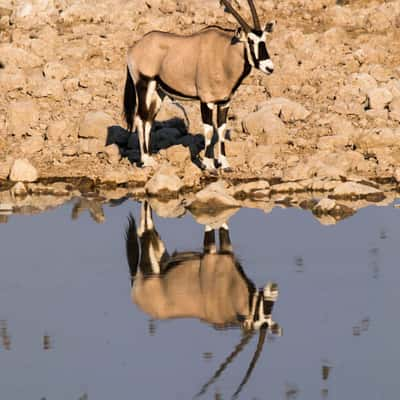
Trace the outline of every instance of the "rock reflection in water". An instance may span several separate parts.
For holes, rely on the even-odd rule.
[[[141,206],[141,219],[138,229],[133,215],[129,217],[129,222],[126,232],[126,249],[132,284],[131,296],[134,303],[153,319],[196,318],[211,325],[217,329],[239,327],[243,330],[240,342],[221,364],[217,370],[195,396],[202,396],[250,341],[254,334],[258,331],[258,340],[254,354],[243,378],[233,396],[237,396],[248,381],[262,351],[265,339],[268,331],[280,336],[282,331],[279,325],[272,320],[272,310],[278,295],[278,284],[269,282],[261,289],[257,289],[253,282],[248,278],[233,251],[227,221],[221,223],[217,228],[205,224],[203,251],[175,252],[170,256],[154,225],[151,206],[145,200]],[[219,250],[216,241],[216,229],[219,233]]]

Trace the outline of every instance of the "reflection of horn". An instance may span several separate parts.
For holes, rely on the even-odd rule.
[[[253,335],[253,331],[245,334],[242,338],[240,342],[235,348],[233,352],[228,356],[220,366],[213,376],[204,384],[199,392],[194,397],[199,397],[205,393],[209,386],[215,382],[222,373],[227,367],[243,349],[250,340]]]
[[[257,345],[256,350],[252,359],[250,363],[247,371],[243,379],[235,393],[232,395],[232,399],[236,398],[239,394],[249,379],[253,370],[255,367],[259,357],[262,351],[265,340],[266,335],[268,328],[269,327],[265,326],[260,329],[259,335],[259,339]]]

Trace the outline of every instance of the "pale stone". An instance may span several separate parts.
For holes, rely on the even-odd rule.
[[[254,113],[249,114],[243,121],[243,127],[244,131],[251,135],[257,136],[257,141],[261,144],[265,144],[286,142],[288,139],[288,131],[283,122],[270,110],[266,111],[262,109]]]
[[[8,177],[10,173],[11,168],[14,160],[10,157],[6,157],[5,159],[1,160],[0,161],[0,180],[6,180]]]
[[[150,195],[162,195],[166,193],[171,194],[175,194],[179,192],[183,187],[183,183],[179,177],[176,174],[174,169],[170,167],[166,166],[162,166],[153,176],[147,183],[145,187],[146,192]]]
[[[108,159],[111,164],[118,164],[121,158],[119,148],[116,144],[113,144],[106,146],[104,151],[107,155]]]
[[[400,122],[400,96],[398,97],[396,97],[389,105],[389,106],[390,114],[389,112],[390,119]]]
[[[392,93],[387,89],[385,88],[376,88],[368,91],[368,93],[369,107],[373,110],[381,110],[383,109],[392,101],[393,97]]]
[[[89,138],[87,139],[80,139],[79,142],[79,149],[80,153],[95,154],[102,152],[105,149],[104,142],[98,139],[93,138]]]
[[[185,214],[186,210],[183,204],[182,199],[170,199],[167,201],[163,201],[155,197],[151,197],[150,202],[151,208],[155,211],[157,215],[163,218],[179,218]]]
[[[43,67],[43,72],[46,78],[50,79],[54,79],[58,81],[61,81],[67,77],[69,73],[69,70],[66,64],[63,64],[59,62],[49,62]]]
[[[61,82],[55,79],[47,79],[42,77],[34,79],[30,84],[30,88],[29,92],[35,97],[40,98],[50,98],[55,100],[60,101],[64,99],[64,88]]]
[[[42,136],[31,136],[33,137],[26,138],[23,143],[22,150],[23,154],[30,155],[36,153],[44,149],[44,140]]]
[[[190,149],[181,145],[174,145],[176,146],[171,146],[166,149],[166,156],[169,162],[175,165],[176,165],[182,164],[190,160]]]
[[[107,132],[107,128],[114,125],[114,120],[107,113],[100,111],[91,111],[86,114],[82,119],[80,123],[79,132],[79,137],[86,138],[96,138],[106,142],[107,135],[108,131]]]
[[[271,193],[290,193],[301,192],[306,191],[304,187],[301,183],[297,182],[285,182],[280,184],[272,185],[271,188]]]
[[[367,73],[356,73],[351,75],[350,80],[350,84],[359,88],[359,89],[362,93],[366,94],[371,90],[375,89],[378,85],[374,77]]]
[[[6,65],[12,65],[13,67],[26,68],[32,68],[39,67],[42,63],[42,59],[34,54],[16,46],[15,44],[4,43],[0,45],[0,60]]]
[[[334,209],[335,208],[337,204],[335,200],[334,199],[324,198],[318,202],[314,208],[317,210],[318,210],[323,213],[327,213]]]
[[[28,193],[24,183],[20,182],[17,182],[11,189],[11,193],[15,196],[24,196]]]
[[[62,141],[68,137],[70,133],[68,125],[66,121],[65,120],[61,120],[59,121],[52,121],[49,125],[46,132],[46,136],[48,140],[57,141]]]
[[[3,93],[12,91],[16,90],[20,90],[26,87],[27,77],[23,71],[19,69],[12,69],[14,70],[9,72],[5,71],[0,74],[0,88]]]
[[[267,113],[271,112],[280,117],[284,122],[288,122],[303,121],[307,119],[311,113],[304,107],[301,104],[291,100],[284,98],[276,97],[278,98],[273,98],[265,102],[260,105],[259,111],[263,111]]]
[[[235,197],[247,197],[245,196],[254,197],[268,197],[270,190],[270,186],[268,182],[263,180],[256,181],[240,184],[233,187],[231,191]]]
[[[221,180],[210,184],[200,191],[195,195],[195,200],[190,205],[190,209],[198,209],[196,208],[204,209],[230,207],[238,207],[240,206],[239,202],[230,195],[227,189],[227,186],[225,182]]]
[[[38,179],[38,173],[35,167],[26,159],[16,159],[11,167],[10,178],[8,178],[12,181],[33,182]]]
[[[381,200],[385,197],[383,192],[380,190],[371,186],[359,183],[353,182],[345,182],[338,185],[334,190],[331,196],[333,198],[364,198],[379,199]]]
[[[17,101],[10,103],[7,114],[8,130],[9,134],[21,136],[27,133],[29,129],[35,127],[39,122],[39,109],[35,102],[27,100],[29,101]]]

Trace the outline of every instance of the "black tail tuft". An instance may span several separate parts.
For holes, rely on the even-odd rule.
[[[130,214],[128,218],[128,225],[125,232],[126,254],[130,271],[131,279],[131,283],[133,283],[133,280],[136,275],[138,265],[139,261],[139,244],[136,225],[134,217]]]
[[[127,67],[127,75],[124,93],[124,116],[127,123],[127,127],[130,132],[132,132],[135,112],[136,106],[136,91],[134,83],[131,75]]]
[[[0,69],[6,68],[5,67],[5,66],[0,60]]]

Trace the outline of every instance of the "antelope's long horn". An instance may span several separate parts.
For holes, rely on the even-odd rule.
[[[232,7],[231,3],[227,0],[221,0],[222,2],[228,10],[237,20],[241,26],[245,31],[247,33],[251,31],[251,28],[247,23],[236,10]]]
[[[262,351],[266,336],[266,335],[268,328],[264,327],[260,329],[259,334],[259,339],[257,345],[256,350],[243,379],[235,393],[232,395],[232,399],[236,399],[239,394],[249,379],[255,366]]]
[[[197,398],[203,395],[207,391],[208,387],[216,381],[222,373],[228,366],[243,349],[253,336],[253,332],[250,332],[243,336],[240,342],[233,351],[224,361],[219,367],[212,377],[203,385],[201,389],[193,398]]]
[[[251,12],[255,29],[259,31],[261,31],[261,26],[257,12],[256,8],[254,4],[253,0],[248,0],[248,2]]]

